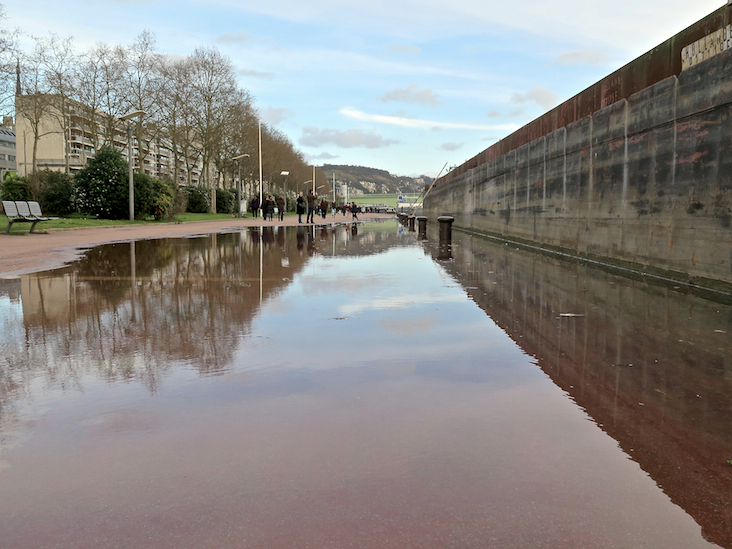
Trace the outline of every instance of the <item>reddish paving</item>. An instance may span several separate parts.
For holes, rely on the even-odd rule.
[[[169,237],[176,237],[215,232],[244,227],[261,226],[297,226],[298,221],[296,216],[288,216],[282,221],[264,221],[260,218],[236,218],[214,221],[179,223],[153,223],[141,225],[83,228],[79,229],[48,229],[45,234],[30,234],[27,230],[8,235],[0,232],[0,277],[9,277],[26,273],[57,268],[79,257],[83,250],[92,246],[114,242]],[[326,219],[318,218],[315,224],[323,224],[351,222],[351,216],[338,215],[334,219],[329,213]],[[359,221],[390,218],[394,216],[386,214],[359,214]]]

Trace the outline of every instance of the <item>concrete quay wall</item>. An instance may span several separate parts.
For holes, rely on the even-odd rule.
[[[455,227],[539,245],[578,256],[605,260],[713,287],[719,281],[728,291],[732,282],[732,77],[732,49],[665,79],[512,150],[438,181],[425,199],[424,212],[432,221],[441,214],[455,217]]]

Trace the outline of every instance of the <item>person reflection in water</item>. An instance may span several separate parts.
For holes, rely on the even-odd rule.
[[[315,230],[314,226],[308,227],[307,244],[307,250],[309,256],[314,256],[315,252],[315,246],[314,242],[315,236]]]
[[[305,233],[303,227],[297,227],[297,249],[300,256],[304,255],[305,237]],[[302,193],[299,194],[302,195]]]

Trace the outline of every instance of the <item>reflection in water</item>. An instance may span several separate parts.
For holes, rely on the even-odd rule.
[[[705,539],[730,548],[730,381],[730,309],[453,232],[452,246],[443,246],[391,224],[253,228],[234,233],[118,244],[88,250],[86,258],[64,269],[0,282],[0,511],[3,518],[3,547],[145,546],[216,547],[706,547]]]
[[[537,357],[539,366],[586,411],[643,468],[674,501],[692,515],[702,527],[705,538],[725,547],[732,547],[732,451],[732,308],[675,292],[671,289],[641,284],[578,264],[520,251],[513,246],[455,232],[453,243],[454,261],[444,266],[467,290],[472,299],[530,355]],[[433,257],[444,260],[443,245],[432,244],[429,249]]]

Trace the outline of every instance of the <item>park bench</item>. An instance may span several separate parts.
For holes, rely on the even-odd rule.
[[[8,234],[14,222],[28,222],[32,223],[30,230],[33,234],[35,225],[39,222],[59,219],[56,217],[49,217],[43,216],[39,203],[35,201],[2,201],[4,211],[8,221],[8,225],[5,232]]]

